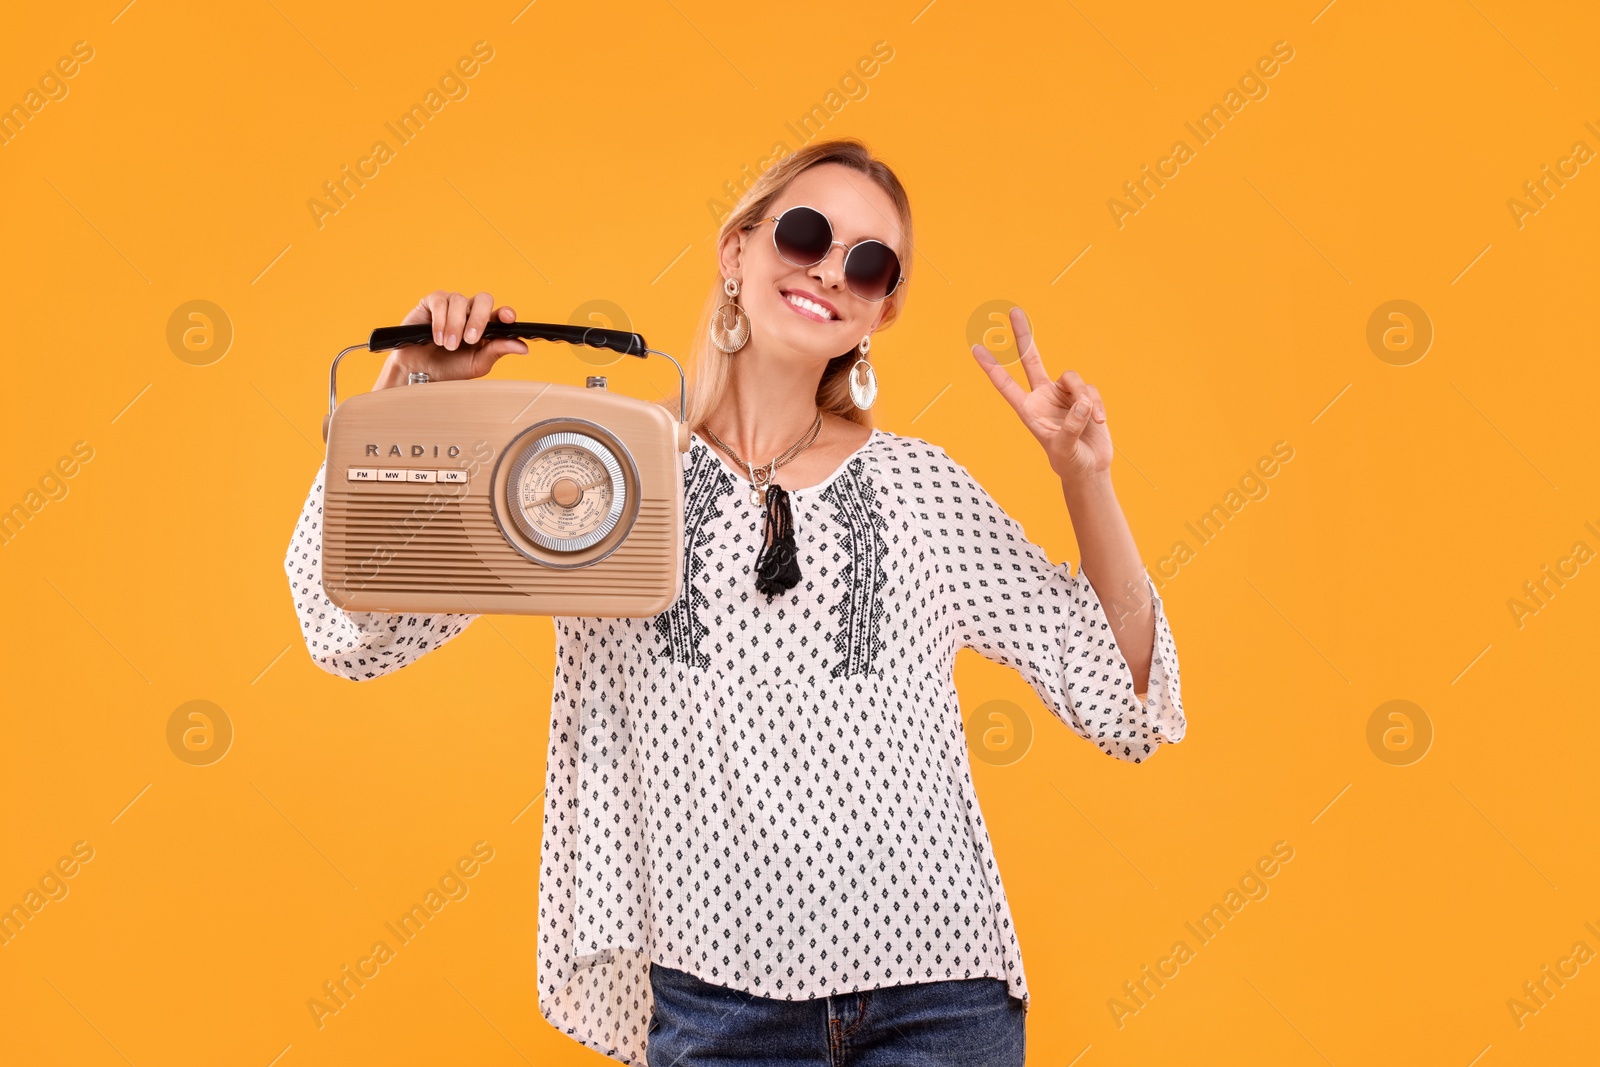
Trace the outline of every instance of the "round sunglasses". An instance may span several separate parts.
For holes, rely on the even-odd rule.
[[[775,248],[781,258],[792,265],[804,268],[814,266],[827,258],[833,247],[845,243],[833,239],[833,229],[827,217],[813,207],[796,205],[778,215],[761,219],[745,227],[749,231],[768,221],[776,222],[773,232]],[[866,239],[845,247],[844,274],[848,288],[863,299],[874,302],[882,301],[895,292],[903,278],[900,261],[893,249],[877,239]]]

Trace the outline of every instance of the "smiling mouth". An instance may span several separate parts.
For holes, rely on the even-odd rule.
[[[822,305],[798,294],[781,291],[780,295],[791,308],[799,314],[812,320],[826,322],[837,321],[838,316]]]

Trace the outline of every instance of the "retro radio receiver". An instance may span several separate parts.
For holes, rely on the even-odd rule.
[[[610,393],[604,377],[590,376],[585,387],[542,382],[482,379],[432,382],[415,373],[408,385],[337,399],[338,363],[353,350],[379,351],[432,341],[430,324],[382,328],[335,356],[330,369],[322,530],[323,586],[332,603],[348,611],[558,615],[618,617],[655,615],[667,609],[682,589],[682,454],[689,449],[684,373],[672,356],[650,349],[638,333],[557,324],[491,322],[482,336],[549,340],[606,349],[643,359],[652,354],[671,359],[679,374],[678,420],[659,404]]]

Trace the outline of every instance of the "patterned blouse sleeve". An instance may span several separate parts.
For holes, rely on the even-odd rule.
[[[1074,574],[1070,562],[1055,564],[974,478],[938,446],[929,445],[933,458],[913,480],[912,495],[930,541],[961,647],[971,647],[988,659],[1017,669],[1057,718],[1112,757],[1138,764],[1153,755],[1159,744],[1181,742],[1185,732],[1178,664],[1173,636],[1160,598],[1146,572],[1146,594],[1154,604],[1155,638],[1148,686],[1138,687],[1119,648],[1096,590],[1082,573]],[[1146,689],[1142,702],[1136,689]]]
[[[355,681],[366,681],[393,672],[457,636],[477,615],[442,613],[429,615],[347,612],[333,604],[323,589],[321,551],[322,543],[321,524],[324,496],[324,469],[319,469],[294,532],[284,562],[305,642],[314,662],[325,671]]]

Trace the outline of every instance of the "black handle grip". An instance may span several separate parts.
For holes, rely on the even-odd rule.
[[[611,350],[646,359],[648,346],[641,334],[624,331],[564,324],[520,322],[507,323],[494,321],[485,326],[482,340],[512,337],[558,341]],[[430,323],[379,328],[372,331],[368,345],[371,351],[383,351],[410,345],[432,343],[433,329]]]

